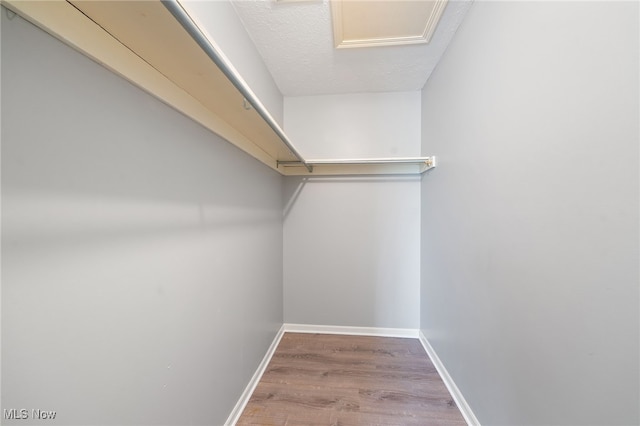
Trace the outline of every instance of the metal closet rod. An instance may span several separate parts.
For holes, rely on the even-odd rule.
[[[242,95],[273,130],[291,152],[308,171],[312,173],[312,168],[297,151],[279,126],[242,79],[227,63],[223,56],[211,42],[206,37],[184,9],[178,0],[162,0],[162,3],[193,39],[238,90]]]
[[[377,158],[355,159],[333,159],[325,160],[327,159],[307,160],[307,164],[312,165],[337,165],[346,164],[344,165],[353,164],[378,164],[401,163],[409,164],[414,163],[425,163],[429,166],[433,165],[434,161],[434,157],[397,157],[393,158]],[[279,161],[278,165],[300,165],[301,162],[297,161]]]

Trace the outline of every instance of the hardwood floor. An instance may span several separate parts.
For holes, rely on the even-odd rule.
[[[244,425],[467,425],[418,339],[294,333],[285,333],[274,355],[237,424]]]

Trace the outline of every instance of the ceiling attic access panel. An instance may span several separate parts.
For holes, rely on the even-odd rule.
[[[448,0],[400,0],[392,1],[360,0],[356,1],[348,0],[331,0],[331,7],[335,48],[355,48],[429,43],[445,8]]]

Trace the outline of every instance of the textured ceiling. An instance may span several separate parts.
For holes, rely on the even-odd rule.
[[[271,0],[235,0],[233,4],[280,90],[286,96],[367,92],[388,92],[421,90],[442,55],[471,4],[471,0],[449,0],[430,44],[342,49],[334,49],[329,0],[278,2]]]

